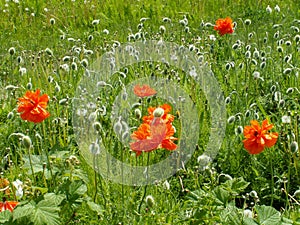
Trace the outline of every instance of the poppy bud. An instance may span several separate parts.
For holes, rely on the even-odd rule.
[[[46,48],[45,51],[48,55],[52,56],[53,54],[52,50],[48,48]]]
[[[89,149],[91,153],[95,155],[100,154],[100,146],[95,142],[94,142],[90,144]]]
[[[290,74],[292,71],[292,69],[290,68],[286,68],[283,72],[285,75]]]
[[[291,148],[292,153],[296,153],[298,150],[298,143],[295,141],[294,140],[291,144],[290,148]]]
[[[164,109],[163,109],[159,107],[155,109],[153,113],[154,117],[161,117],[164,113]]]
[[[297,190],[295,191],[293,196],[296,197],[300,199],[300,190]]]
[[[7,119],[13,119],[14,115],[14,113],[13,112],[9,112],[7,116]]]
[[[10,47],[8,51],[10,55],[14,55],[16,51],[14,47],[11,47],[11,49]]]
[[[81,65],[86,68],[87,66],[88,68],[88,60],[87,59],[83,59],[81,62]]]
[[[225,103],[225,104],[229,104],[231,101],[231,97],[229,95],[227,98],[226,96]]]
[[[253,190],[248,194],[253,198],[258,198],[257,192]]]
[[[30,149],[31,145],[32,147],[32,142],[29,136],[24,135],[22,138],[22,143],[26,149]]]
[[[101,128],[101,124],[98,122],[94,122],[93,124],[93,128],[98,132],[99,132]]]
[[[53,18],[50,19],[50,24],[53,25],[55,24],[55,19]]]
[[[68,103],[68,99],[66,98],[64,98],[60,100],[59,103],[61,105],[66,105]]]
[[[229,124],[233,123],[235,120],[235,116],[230,116],[227,121]]]
[[[283,48],[280,46],[278,46],[277,49],[278,52],[281,53],[283,52]]]
[[[146,198],[146,203],[149,208],[153,207],[155,203],[154,198],[150,195],[149,194]]]
[[[236,135],[242,134],[243,132],[243,127],[242,126],[238,126],[235,130]]]
[[[238,48],[240,46],[236,43],[232,45],[232,49],[234,49],[234,50]]]
[[[135,109],[134,113],[136,118],[139,119],[141,118],[142,114],[140,109]]]
[[[251,115],[251,111],[249,110],[247,110],[245,114],[245,117],[249,117]]]
[[[251,24],[251,20],[250,19],[246,19],[244,22],[246,26],[247,24],[247,26]]]
[[[293,93],[294,92],[294,88],[291,87],[287,89],[286,93],[289,94]]]

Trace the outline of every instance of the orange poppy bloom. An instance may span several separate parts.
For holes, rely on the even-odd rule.
[[[268,132],[269,130],[273,128],[273,124],[268,124],[268,121],[266,120],[263,121],[261,127],[257,120],[252,120],[251,122],[251,126],[245,126],[244,131],[245,140],[243,140],[244,146],[245,149],[251,154],[257,154],[261,153],[264,149],[266,147],[272,147],[277,141],[278,137],[278,133],[276,132]]]
[[[18,99],[19,100],[18,105],[18,110],[21,114],[21,118],[24,120],[31,121],[29,122],[39,123],[50,116],[50,113],[46,111],[47,104],[49,100],[49,99],[48,95],[44,94],[45,95],[40,96],[40,90],[38,89],[35,91],[37,92],[27,91],[24,96]]]
[[[168,113],[171,112],[171,106],[167,104],[163,104],[162,106],[158,106],[164,110],[164,114],[161,117],[161,118],[165,123],[169,123],[173,122],[174,118],[174,116]],[[149,115],[143,117],[143,122],[145,123],[149,123],[153,121],[154,117],[154,112],[157,107],[149,107],[148,110]]]
[[[174,150],[178,147],[177,146],[173,141],[178,139],[174,137],[173,136],[175,132],[174,128],[171,123],[166,124],[160,119],[155,117],[154,122],[154,123],[150,124],[144,123],[131,135],[132,139],[136,140],[136,142],[131,143],[130,146],[131,149],[136,152],[137,157],[138,156],[143,152],[149,152],[159,148],[164,148],[168,150]],[[156,120],[158,122],[155,122],[155,118]]]
[[[149,86],[147,85],[139,86],[141,85],[135,85],[133,90],[135,95],[142,98],[151,96],[156,94],[157,92]]]
[[[219,19],[216,21],[216,25],[214,27],[215,30],[218,31],[219,35],[224,36],[222,35],[229,34],[230,34],[234,32],[233,27],[233,23],[231,18],[229,17],[224,18],[226,19]]]
[[[6,201],[4,197],[3,202],[0,203],[0,212],[2,212],[6,210],[9,210],[11,213],[15,207],[20,203],[16,201]]]

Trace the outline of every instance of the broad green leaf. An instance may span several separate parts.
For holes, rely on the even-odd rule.
[[[71,182],[69,189],[69,194],[73,196],[76,195],[80,196],[84,195],[87,191],[87,187],[86,186],[83,182],[84,181],[78,180],[74,180],[76,181]]]
[[[221,216],[221,217],[223,224],[230,225],[240,225],[241,223],[241,216],[238,209],[234,206],[228,206],[222,211]]]
[[[34,210],[35,204],[32,200],[31,202],[25,205],[16,207],[13,212],[13,221],[17,220],[21,218],[24,218],[28,216],[32,215],[32,214]]]
[[[235,178],[231,180],[228,180],[224,183],[226,184],[230,187],[232,191],[239,193],[245,189],[247,188],[247,187],[250,183],[245,181],[243,177],[239,177],[241,178]]]
[[[280,212],[279,212],[275,209],[274,208],[269,206],[264,206],[265,205],[261,206],[256,206],[255,209],[258,215],[258,220],[259,224],[264,225],[277,225],[281,224],[281,219]]]
[[[230,195],[228,191],[223,189],[223,188],[219,186],[220,187],[216,187],[213,192],[215,196],[215,199],[217,203],[222,205],[224,206],[228,203],[230,196]]]
[[[258,223],[254,220],[251,218],[244,218],[242,224],[243,225],[258,225]]]
[[[93,202],[89,201],[88,200],[87,204],[91,210],[95,212],[99,215],[102,215],[103,213],[103,208],[99,205]]]
[[[2,211],[0,214],[0,224],[3,224],[9,221],[12,215],[12,213],[8,210],[4,210],[6,211]]]
[[[60,223],[60,218],[58,212],[60,209],[53,204],[53,202],[45,200],[41,200],[36,206],[33,215],[30,217],[32,222],[36,225],[45,225],[43,224],[52,225],[59,225]]]
[[[44,199],[51,202],[56,206],[60,205],[63,200],[65,199],[65,195],[61,194],[57,195],[54,193],[48,193],[44,195]]]

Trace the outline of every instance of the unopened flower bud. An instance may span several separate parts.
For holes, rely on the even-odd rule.
[[[254,198],[258,198],[257,192],[253,190],[249,193],[250,197]]]
[[[13,119],[14,115],[14,113],[13,112],[9,112],[7,116],[7,119],[11,119],[9,120]]]
[[[250,25],[251,24],[251,20],[249,19],[247,19],[244,21],[245,25]]]
[[[140,119],[142,115],[141,110],[137,108],[138,109],[135,109],[134,113],[136,118],[139,119]]]
[[[99,132],[101,128],[101,124],[98,122],[94,122],[93,124],[93,128],[98,132]]]
[[[233,123],[235,120],[235,116],[230,116],[227,121],[229,124]]]
[[[8,51],[10,55],[14,55],[16,51],[14,47],[11,47],[11,49],[10,47]]]
[[[99,147],[98,143],[94,142],[90,144],[89,148],[90,152],[94,155],[100,154],[100,145]]]
[[[153,113],[154,117],[161,117],[164,113],[164,109],[163,109],[159,107],[155,109]]]
[[[155,203],[154,199],[151,195],[147,195],[149,196],[146,196],[146,203],[149,208],[153,207]]]
[[[294,89],[295,88],[291,87],[287,89],[286,93],[289,94],[290,94],[294,92]]]
[[[22,138],[22,143],[26,149],[30,149],[31,145],[32,147],[32,142],[29,136],[24,135]]]
[[[52,56],[53,54],[52,50],[48,48],[46,48],[45,51],[48,55]]]
[[[50,19],[50,24],[53,25],[55,24],[55,19],[53,18]]]
[[[235,130],[236,135],[242,134],[243,132],[243,127],[242,126],[238,126]]]
[[[68,99],[66,98],[64,98],[60,100],[59,103],[61,105],[66,105],[68,103]]]
[[[298,143],[295,141],[292,142],[290,147],[292,152],[295,153],[298,151]]]

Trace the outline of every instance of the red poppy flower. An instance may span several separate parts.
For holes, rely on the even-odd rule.
[[[157,92],[149,86],[147,85],[139,86],[141,85],[135,85],[133,90],[135,95],[142,98],[151,96],[156,94]]]
[[[233,23],[231,18],[229,17],[228,17],[224,19],[219,19],[216,21],[216,25],[214,27],[215,30],[218,31],[219,35],[224,36],[222,35],[229,34],[230,34],[234,32],[233,27]]]
[[[168,113],[171,112],[171,106],[167,104],[163,104],[162,106],[158,106],[164,110],[164,114],[161,117],[161,118],[165,123],[169,123],[173,122],[174,118],[175,117],[171,114]],[[154,118],[154,112],[157,107],[149,107],[148,110],[149,115],[143,117],[143,122],[146,123],[150,123]]]
[[[11,213],[15,207],[20,203],[16,201],[4,201],[0,203],[0,212],[2,212],[6,210],[9,210]]]
[[[268,121],[266,120],[263,121],[261,127],[257,120],[252,120],[251,122],[251,126],[245,126],[244,131],[244,135],[246,139],[244,140],[243,141],[245,149],[251,154],[257,154],[261,153],[264,149],[266,147],[272,147],[277,141],[278,137],[278,133],[274,132],[268,132],[269,130],[273,128],[273,124],[268,124]]]
[[[131,134],[132,139],[136,140],[136,142],[131,143],[130,146],[131,149],[136,152],[137,157],[138,156],[143,152],[149,152],[159,148],[164,148],[168,150],[174,150],[178,147],[177,146],[173,141],[178,139],[174,137],[173,136],[175,132],[174,128],[171,123],[165,124],[162,119],[158,118],[154,118],[151,124],[145,123],[141,124],[137,131],[133,132],[132,136]]]
[[[38,89],[37,88],[36,92],[27,91],[24,96],[18,99],[19,100],[18,105],[18,112],[22,113],[20,114],[21,118],[24,120],[31,121],[29,122],[39,123],[50,116],[50,113],[46,111],[47,104],[49,100],[48,95],[44,94],[45,95],[40,96],[40,90]]]

